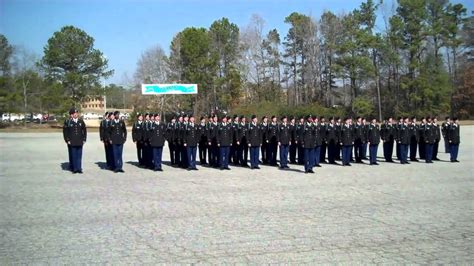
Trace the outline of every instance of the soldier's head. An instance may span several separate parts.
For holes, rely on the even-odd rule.
[[[277,121],[277,117],[276,116],[272,116],[271,119],[272,123],[276,123]]]
[[[357,123],[361,123],[362,122],[362,118],[359,116],[357,116],[356,119]]]
[[[262,120],[263,120],[264,123],[267,123],[268,121],[268,117],[267,116],[263,116]]]
[[[187,114],[183,116],[183,118],[184,122],[188,122],[189,120],[189,114],[188,116]]]
[[[438,122],[436,115],[433,119],[433,123],[437,123],[437,120]]]
[[[71,108],[69,112],[70,116],[75,119],[79,118],[78,117],[78,110],[75,108]]]
[[[233,117],[233,121],[236,123],[237,123],[241,120],[239,120],[239,116],[238,115],[234,115]]]
[[[308,123],[312,123],[313,121],[313,117],[310,115],[309,114],[306,118],[306,119]]]
[[[189,120],[191,123],[195,123],[195,119],[194,115],[190,115]]]
[[[448,121],[448,123],[452,121],[451,120],[449,116],[448,115],[445,119],[447,123]]]
[[[366,124],[367,121],[366,118],[362,118],[362,123],[365,124]]]
[[[154,115],[154,119],[156,122],[160,122],[161,120],[161,118],[160,113],[159,115],[158,113]]]
[[[456,123],[457,125],[459,122],[459,121],[457,117],[453,117],[452,122]]]
[[[176,118],[174,115],[171,119],[172,124],[173,123],[176,123]]]
[[[377,123],[377,119],[376,118],[372,118],[371,123],[375,125]]]
[[[290,121],[293,125],[295,122],[295,117],[291,117]]]
[[[217,115],[213,115],[212,117],[212,121],[216,123],[218,122],[218,118]]]
[[[105,112],[105,115],[104,113],[103,119],[108,119],[108,116],[109,112]]]
[[[257,123],[258,121],[258,119],[256,115],[252,115],[252,117],[251,118],[253,123]]]
[[[335,123],[335,118],[334,117],[330,117],[329,120],[330,123],[333,124]]]
[[[314,120],[313,118],[314,123],[318,123],[319,122],[319,118],[316,116],[314,116]]]
[[[304,123],[304,118],[302,115],[299,119],[299,121],[301,124]]]
[[[115,111],[114,114],[114,119],[116,120],[120,118],[120,112],[119,111]]]
[[[414,124],[418,121],[417,120],[415,116],[414,115],[411,119],[411,123]]]
[[[201,116],[200,119],[200,120],[201,123],[205,123],[206,121],[206,120],[205,116]]]
[[[409,118],[408,117],[404,117],[404,119],[403,119],[405,124],[408,124],[409,120]]]
[[[325,123],[325,118],[326,117],[322,116],[320,118],[321,123]]]
[[[178,122],[183,122],[183,117],[181,114],[178,118]]]
[[[137,117],[138,121],[143,121],[143,114],[139,113],[138,112]]]
[[[391,117],[388,118],[388,123],[391,123],[389,124],[393,123],[393,118]]]
[[[286,124],[287,122],[287,116],[283,116],[281,119],[282,122]]]
[[[246,122],[246,117],[242,115],[240,118],[241,123],[245,124]]]
[[[228,119],[227,120],[227,116],[224,115],[222,118],[222,122],[225,123],[227,123]]]

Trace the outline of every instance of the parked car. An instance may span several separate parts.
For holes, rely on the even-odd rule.
[[[99,119],[101,116],[99,114],[91,112],[87,113],[86,112],[83,116],[83,119],[87,120],[92,119]]]
[[[21,120],[25,118],[25,116],[21,114],[8,113],[4,113],[3,115],[2,113],[2,121],[9,122],[16,122]]]

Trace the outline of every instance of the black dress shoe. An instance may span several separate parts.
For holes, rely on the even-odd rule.
[[[259,168],[261,167],[258,166],[254,167],[254,169],[261,169]]]
[[[82,170],[78,170],[77,172],[76,170],[76,173],[83,174],[83,171]]]
[[[349,166],[353,166],[349,163],[345,165]]]
[[[411,159],[411,161],[416,162],[420,161],[417,159]]]
[[[453,161],[459,163],[461,161],[457,160],[455,160]]]
[[[309,170],[309,173],[316,173],[312,170]]]
[[[72,171],[73,174],[76,174],[78,172],[76,171]]]
[[[286,166],[283,168],[290,169],[290,167],[288,166]]]
[[[316,165],[314,166],[316,167],[323,167],[319,164],[318,164]]]
[[[124,170],[123,169],[119,169],[118,172],[123,173],[124,173]]]

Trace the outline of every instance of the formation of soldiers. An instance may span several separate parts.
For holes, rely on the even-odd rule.
[[[458,118],[448,119],[439,127],[436,116],[423,118],[419,124],[415,118],[402,117],[396,122],[390,117],[380,125],[376,119],[367,120],[358,116],[354,122],[349,116],[343,120],[337,117],[331,117],[328,122],[322,117],[310,116],[297,118],[284,116],[279,119],[273,115],[270,119],[264,116],[260,122],[254,114],[249,120],[244,116],[219,116],[200,117],[198,122],[193,115],[180,115],[173,117],[168,124],[163,123],[159,114],[137,114],[137,121],[133,124],[132,131],[133,140],[136,144],[139,165],[162,172],[162,153],[165,142],[168,142],[171,165],[192,170],[198,170],[196,166],[197,154],[201,165],[206,165],[223,170],[230,170],[229,164],[258,170],[260,164],[277,166],[281,169],[288,169],[290,164],[304,165],[305,173],[314,173],[313,167],[321,167],[321,163],[338,164],[336,160],[341,160],[343,166],[351,166],[351,162],[360,163],[369,160],[370,165],[377,165],[377,154],[378,146],[382,141],[385,161],[393,162],[392,155],[395,146],[397,159],[403,164],[409,164],[408,160],[417,161],[417,148],[419,151],[419,158],[431,163],[435,160],[439,160],[437,156],[440,137],[445,139],[445,152],[451,152],[451,162],[458,162],[457,155],[460,140]],[[276,162],[279,151],[279,164]],[[366,155],[369,150],[369,159]]]
[[[343,166],[351,166],[351,162],[362,163],[367,159],[370,165],[378,165],[377,160],[378,145],[382,142],[385,162],[394,162],[392,158],[395,149],[396,157],[402,165],[420,159],[429,164],[438,159],[438,150],[441,136],[444,140],[446,153],[450,153],[450,162],[459,162],[457,158],[460,141],[460,127],[457,118],[447,118],[440,127],[436,117],[423,117],[419,124],[416,118],[401,117],[396,121],[390,117],[381,124],[375,118],[368,121],[362,117],[357,117],[354,122],[351,117],[344,118],[332,117],[327,120],[323,117],[309,116],[296,118],[283,116],[279,120],[275,115],[270,118],[263,116],[260,122],[255,114],[249,120],[244,116],[219,116],[200,117],[198,122],[193,115],[180,115],[173,117],[169,123],[162,122],[160,114],[137,114],[137,118],[132,127],[132,139],[136,145],[138,165],[162,172],[162,157],[164,145],[168,143],[171,165],[191,170],[197,170],[197,155],[202,166],[206,165],[223,170],[230,170],[229,165],[259,169],[260,164],[276,166],[283,170],[289,168],[289,164],[304,165],[305,173],[314,173],[313,167],[321,167],[321,163],[336,164],[340,160]],[[118,173],[123,172],[123,146],[127,139],[127,130],[124,121],[119,118],[120,112],[106,112],[100,126],[100,139],[104,146],[107,169]],[[63,136],[68,147],[70,172],[82,174],[82,148],[87,138],[86,124],[79,116],[77,110],[73,108],[69,111],[70,117],[64,121]],[[279,153],[279,165],[277,159]]]

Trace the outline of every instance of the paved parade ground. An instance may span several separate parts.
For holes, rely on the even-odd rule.
[[[382,162],[377,166],[355,164],[351,167],[328,165],[315,169],[316,174],[303,174],[303,166],[292,166],[292,170],[282,171],[274,167],[263,166],[260,171],[234,167],[229,171],[222,171],[198,166],[199,171],[187,171],[164,165],[164,172],[155,172],[136,167],[136,152],[130,137],[124,148],[124,174],[101,169],[104,165],[104,152],[97,133],[89,133],[83,156],[83,174],[73,174],[63,169],[67,167],[67,149],[60,133],[0,133],[0,265],[21,264],[89,264],[200,263],[204,264],[239,263],[259,264],[266,263],[319,264],[323,263],[474,264],[474,126],[462,126],[459,163],[451,163],[441,142],[439,160],[430,165],[423,162],[404,165]],[[169,161],[167,147],[164,156],[165,161]],[[379,146],[379,159],[382,150]]]

